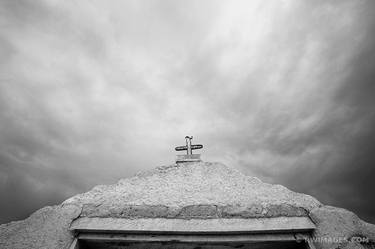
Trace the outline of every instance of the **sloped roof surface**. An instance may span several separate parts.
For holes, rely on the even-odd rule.
[[[306,216],[309,210],[321,205],[317,200],[310,196],[293,192],[282,186],[264,183],[254,177],[247,176],[236,170],[219,163],[212,163],[203,162],[188,164],[179,164],[157,168],[137,175],[131,178],[121,180],[117,184],[105,186],[99,186],[84,194],[78,195],[64,202],[66,204],[78,204],[83,205],[82,215],[92,217],[153,217],[186,218],[255,217],[298,216]]]

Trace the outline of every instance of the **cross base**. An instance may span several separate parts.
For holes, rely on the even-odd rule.
[[[193,154],[191,155],[177,155],[176,159],[176,163],[195,162],[201,162],[202,160],[200,158],[200,154]]]

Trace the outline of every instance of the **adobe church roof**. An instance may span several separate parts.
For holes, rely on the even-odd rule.
[[[153,170],[138,174],[134,177],[121,180],[116,185],[99,186],[90,191],[67,200],[63,204],[78,204],[83,206],[81,216],[96,217],[113,217],[128,218],[132,217],[163,218],[219,218],[242,217],[248,218],[255,217],[298,216],[306,216],[308,211],[321,205],[317,200],[310,196],[293,192],[280,185],[273,185],[265,183],[254,177],[246,176],[236,170],[219,163],[200,162],[189,164],[180,164],[157,168]]]
[[[73,221],[81,217],[122,218],[213,219],[230,218],[240,218],[244,219],[257,218],[284,217],[309,217],[317,226],[314,236],[333,236],[350,237],[360,235],[375,240],[375,226],[362,221],[354,214],[346,210],[323,205],[313,197],[303,194],[293,192],[283,186],[264,183],[257,178],[246,176],[238,171],[219,163],[200,162],[179,164],[157,168],[153,170],[141,173],[131,178],[120,180],[117,184],[105,186],[98,186],[86,193],[77,195],[56,206],[40,209],[25,220],[0,225],[0,248],[68,248],[73,239],[73,234],[69,229]],[[316,248],[329,248],[327,244],[317,244]],[[353,246],[345,243],[339,247]]]

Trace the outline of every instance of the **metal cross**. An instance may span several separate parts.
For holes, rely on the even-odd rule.
[[[203,147],[204,146],[200,144],[192,145],[191,142],[192,138],[193,140],[193,136],[185,136],[186,144],[186,146],[179,146],[174,149],[177,151],[181,151],[185,150],[187,151],[187,155],[192,155],[192,150],[198,149],[202,149]]]

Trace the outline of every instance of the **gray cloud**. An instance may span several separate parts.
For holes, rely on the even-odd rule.
[[[44,205],[58,203],[70,196],[87,190],[98,184],[112,183],[122,177],[129,177],[137,171],[174,162],[173,147],[180,144],[186,134],[193,134],[205,147],[203,155],[207,161],[220,161],[269,182],[281,183],[297,191],[312,194],[325,203],[344,207],[356,212],[364,219],[375,222],[373,190],[374,162],[374,105],[373,94],[375,21],[371,12],[375,7],[372,1],[322,1],[318,2],[284,1],[268,3],[261,1],[177,1],[115,1],[110,4],[98,1],[63,2],[45,1],[1,1],[0,7],[0,198],[7,200],[0,205],[2,212],[0,223],[23,218]]]

